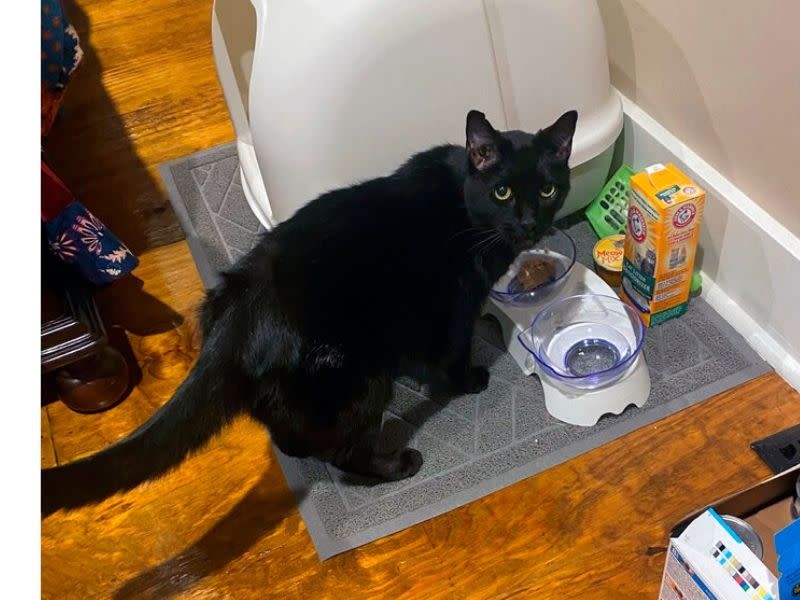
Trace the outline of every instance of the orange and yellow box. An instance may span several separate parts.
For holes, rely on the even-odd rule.
[[[621,295],[626,302],[637,309],[646,325],[651,326],[686,313],[705,200],[705,192],[686,175],[672,164],[662,165],[658,164],[632,175],[628,200],[628,216],[623,265]]]

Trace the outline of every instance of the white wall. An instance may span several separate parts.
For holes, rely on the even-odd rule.
[[[800,321],[797,317],[797,300],[800,296],[800,239],[792,233],[698,155],[629,99],[623,98],[625,121],[623,132],[616,149],[618,158],[638,170],[657,162],[673,162],[703,187],[707,193],[698,257],[703,276],[703,295],[712,307],[739,331],[753,348],[793,386],[800,391]]]
[[[800,0],[598,0],[606,31],[612,84],[796,235],[800,235],[800,76]]]

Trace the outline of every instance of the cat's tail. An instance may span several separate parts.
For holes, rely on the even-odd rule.
[[[191,372],[170,400],[130,436],[95,454],[64,465],[42,471],[42,516],[48,515],[60,508],[72,508],[101,501],[117,492],[134,488],[141,483],[161,476],[180,464],[189,453],[200,448],[241,410],[243,391],[233,375],[220,372],[212,344],[207,344],[204,348]]]

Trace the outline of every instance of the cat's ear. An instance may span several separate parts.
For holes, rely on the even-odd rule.
[[[467,114],[466,125],[466,149],[471,164],[478,172],[484,172],[490,169],[498,163],[500,159],[498,141],[499,135],[486,118],[483,112],[472,110]]]
[[[563,114],[554,124],[543,130],[543,135],[548,139],[555,150],[556,158],[565,161],[569,159],[572,149],[572,143],[577,121],[578,115],[577,111],[572,110]]]

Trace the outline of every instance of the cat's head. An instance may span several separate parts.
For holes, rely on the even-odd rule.
[[[474,225],[495,230],[518,251],[537,242],[552,223],[556,213],[562,206],[570,188],[570,171],[568,164],[578,115],[575,110],[564,113],[556,122],[534,134],[517,131],[500,132],[494,129],[483,113],[472,109],[466,117],[466,147],[468,159],[468,172],[464,187],[465,202],[471,221]]]

